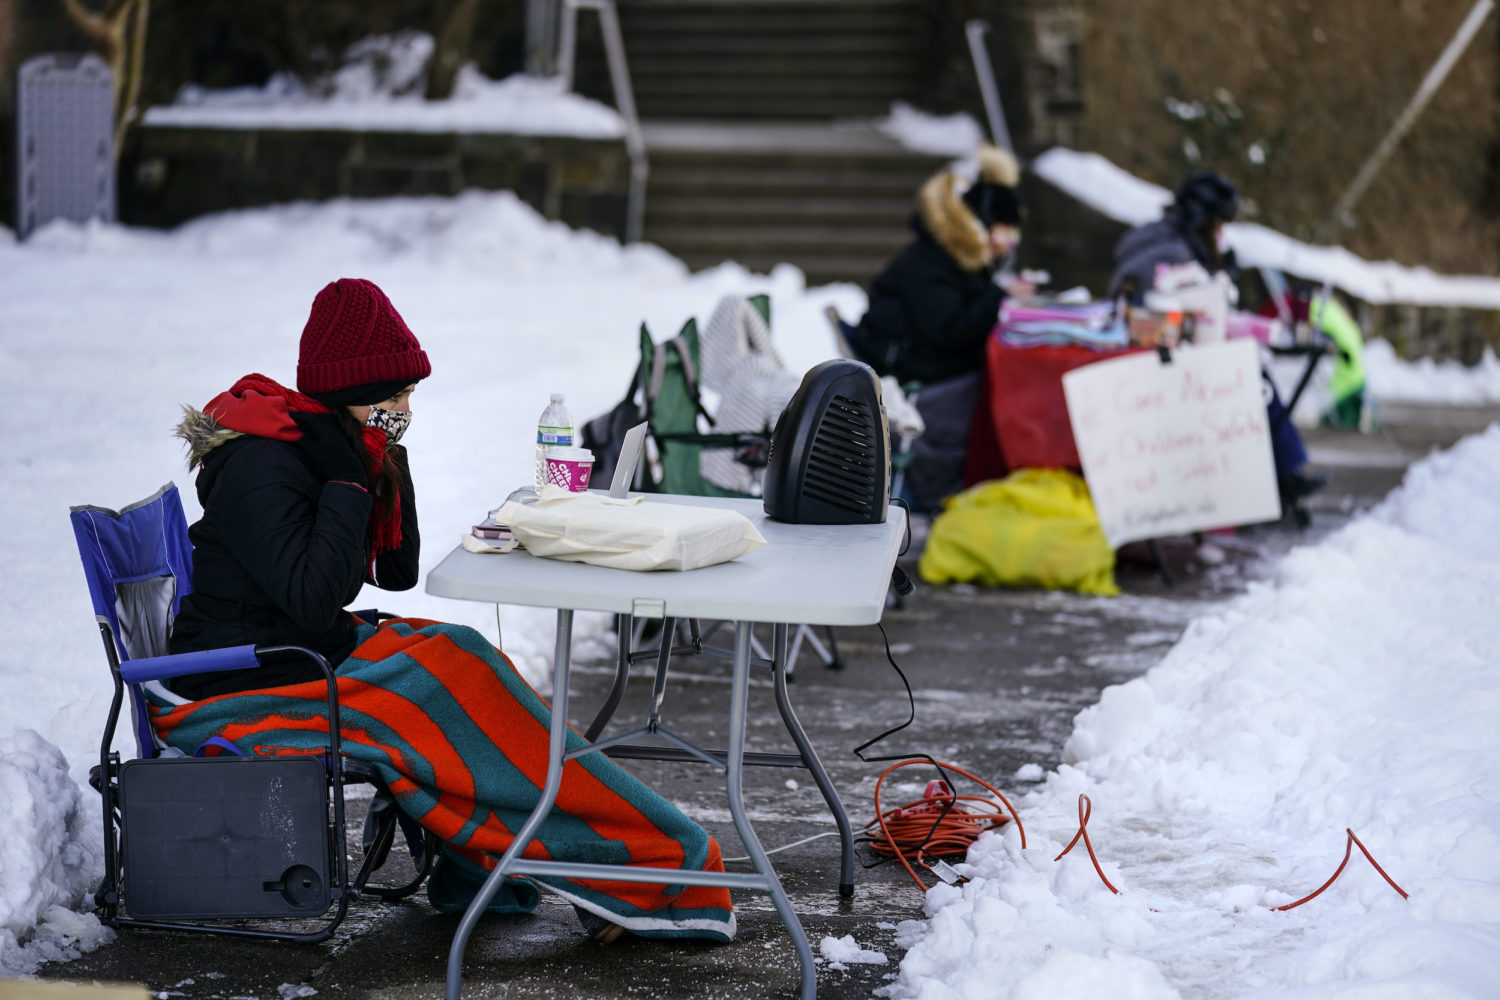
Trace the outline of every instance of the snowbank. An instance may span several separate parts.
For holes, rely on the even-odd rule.
[[[1030,844],[1024,852],[1014,831],[986,837],[971,850],[965,870],[974,881],[928,892],[929,922],[904,927],[908,951],[890,997],[1083,1000],[1101,992],[1140,998],[1391,996],[1489,997],[1500,968],[1500,735],[1494,724],[1500,700],[1500,426],[1413,466],[1402,487],[1372,512],[1323,542],[1289,554],[1272,579],[1193,624],[1160,664],[1142,677],[1106,690],[1097,705],[1080,713],[1064,754],[1070,761],[1018,804]],[[1345,849],[1347,826],[1412,898],[1400,898],[1357,853],[1341,879],[1318,899],[1287,912],[1271,910],[1308,894],[1333,873]],[[1118,896],[1105,889],[1081,846],[1054,862],[1077,828],[1080,793],[1093,800],[1089,833]]]
[[[0,871],[4,876],[0,900],[0,976],[28,973],[40,962],[70,958],[105,941],[113,934],[91,913],[80,912],[103,870],[97,801],[91,790],[86,800],[71,777],[63,754],[31,729],[0,733],[0,802],[7,813],[0,827]]]
[[[1500,309],[1500,278],[1442,275],[1425,268],[1407,267],[1390,262],[1369,262],[1340,247],[1309,245],[1254,223],[1232,223],[1225,227],[1226,238],[1242,267],[1271,267],[1319,284],[1329,283],[1365,301],[1378,304],[1393,303],[1489,309]],[[1030,165],[1030,169],[1048,182],[1105,215],[1131,227],[1157,219],[1163,207],[1172,201],[1171,191],[1135,177],[1099,155],[1056,147],[1041,154]]]
[[[623,119],[614,109],[562,89],[560,78],[540,78],[519,74],[497,81],[485,77],[469,64],[460,69],[452,97],[443,101],[425,101],[422,96],[425,70],[433,49],[432,37],[421,33],[368,38],[347,50],[344,65],[326,79],[305,83],[285,74],[277,74],[263,87],[210,90],[194,86],[185,87],[172,105],[149,108],[143,119],[143,125],[254,129],[455,132],[569,136],[606,139],[623,137]]]

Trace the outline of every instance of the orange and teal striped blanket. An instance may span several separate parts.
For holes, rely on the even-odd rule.
[[[402,810],[442,839],[449,850],[490,870],[535,806],[547,771],[550,709],[499,651],[472,628],[416,619],[399,619],[361,628],[361,644],[336,670],[344,755],[372,764],[386,781]],[[523,854],[528,858],[722,872],[720,844],[666,800],[600,753],[567,762],[555,807]],[[224,695],[179,705],[151,698],[152,722],[164,741],[189,753],[217,735],[249,755],[326,752],[326,682],[319,681]],[[643,936],[732,939],[736,928],[728,889],[549,877],[536,879],[573,902]],[[536,897],[513,893],[511,909],[530,909]],[[584,746],[583,736],[570,729],[568,750]]]

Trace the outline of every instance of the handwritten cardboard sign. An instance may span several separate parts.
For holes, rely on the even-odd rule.
[[[1174,351],[1166,363],[1155,353],[1140,353],[1099,361],[1063,375],[1064,393],[1083,470],[1107,540],[1115,548],[1129,541],[1278,519],[1280,510],[1257,348],[1253,341],[1231,341],[1223,344],[1187,346]]]

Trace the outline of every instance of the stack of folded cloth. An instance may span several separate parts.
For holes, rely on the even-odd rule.
[[[1100,350],[1122,348],[1129,345],[1127,328],[1116,316],[1113,302],[1101,301],[1076,304],[1052,303],[1014,303],[1007,301],[1001,305],[999,333],[1002,342],[1009,346],[1022,347],[1047,346],[1085,346]]]

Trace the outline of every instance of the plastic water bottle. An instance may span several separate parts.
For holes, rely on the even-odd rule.
[[[552,393],[548,405],[539,418],[537,431],[534,475],[535,487],[539,492],[546,483],[546,456],[548,449],[556,447],[572,447],[575,443],[574,425],[562,393]]]

